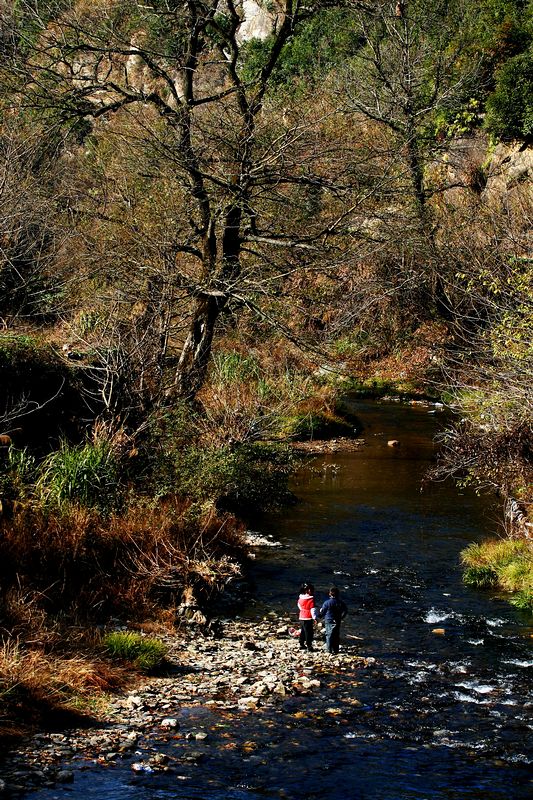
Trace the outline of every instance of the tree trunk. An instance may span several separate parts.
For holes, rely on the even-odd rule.
[[[216,322],[226,302],[223,297],[205,296],[196,299],[190,330],[182,350],[176,373],[175,385],[178,396],[188,401],[192,401],[203,384],[209,362]]]

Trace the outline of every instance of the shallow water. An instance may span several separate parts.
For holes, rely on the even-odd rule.
[[[358,642],[361,654],[377,658],[373,669],[355,671],[350,667],[330,676],[319,696],[288,698],[279,709],[261,712],[228,712],[203,708],[187,711],[211,729],[208,743],[197,747],[201,760],[191,763],[183,761],[178,775],[132,775],[128,765],[105,769],[96,766],[76,774],[75,784],[33,793],[34,798],[101,798],[147,800],[154,798],[257,800],[274,797],[340,800],[431,800],[436,799],[520,800],[531,797],[531,675],[533,660],[530,620],[494,596],[463,587],[458,553],[469,543],[498,532],[498,510],[487,500],[442,483],[420,490],[422,478],[433,456],[432,439],[442,423],[429,407],[366,403],[354,406],[364,426],[365,445],[358,451],[311,459],[299,475],[294,487],[301,503],[258,521],[258,531],[282,543],[279,548],[259,547],[252,571],[257,595],[245,614],[252,619],[273,612],[284,619],[294,610],[298,583],[303,579],[312,579],[322,600],[331,581],[340,587],[351,612],[343,628],[344,644]],[[184,743],[168,742],[165,749],[179,756]],[[401,447],[389,448],[386,440],[399,439]],[[444,635],[431,632],[444,627]]]

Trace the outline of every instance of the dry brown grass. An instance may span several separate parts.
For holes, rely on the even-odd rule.
[[[75,508],[59,516],[28,507],[20,509],[11,519],[0,519],[0,739],[65,714],[94,713],[105,694],[123,686],[135,676],[107,660],[98,630],[91,623],[117,613],[146,631],[159,632],[173,627],[175,608],[186,588],[200,601],[209,599],[238,568],[230,553],[237,554],[242,546],[240,527],[232,516],[219,516],[211,507],[193,515],[189,504],[170,500],[157,506],[132,509],[123,516],[104,520],[94,513]]]
[[[0,597],[0,617],[10,616],[2,624],[9,629],[24,630],[40,628],[35,616],[74,610],[88,618],[105,618],[112,613],[127,613],[128,617],[145,617],[157,607],[171,604],[177,600],[183,588],[191,582],[215,586],[226,578],[232,567],[231,556],[237,554],[241,546],[240,526],[232,516],[219,516],[211,507],[193,517],[189,504],[177,501],[168,501],[157,506],[130,509],[125,515],[103,519],[92,511],[74,508],[61,515],[29,507],[23,508],[11,519],[0,518],[0,576],[2,580],[2,593]]]
[[[41,723],[52,724],[56,721],[62,723],[96,715],[105,706],[106,698],[110,693],[125,687],[133,678],[124,668],[106,661],[99,653],[88,650],[75,654],[50,653],[35,644],[11,638],[0,644],[0,740],[20,737]],[[66,648],[73,643],[63,640],[62,647]]]

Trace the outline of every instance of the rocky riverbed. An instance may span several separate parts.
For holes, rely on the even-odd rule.
[[[294,714],[292,702],[299,698],[318,703],[323,714],[334,716],[340,712],[335,705],[335,687],[343,678],[355,683],[357,672],[373,664],[375,659],[363,657],[356,642],[347,640],[339,656],[330,656],[322,650],[320,640],[314,653],[300,652],[297,640],[289,634],[290,622],[267,618],[257,621],[239,619],[222,621],[219,639],[208,638],[189,630],[164,637],[169,649],[169,665],[164,675],[150,678],[125,695],[112,698],[94,726],[61,732],[39,732],[4,759],[0,781],[0,792],[3,796],[22,794],[36,788],[74,782],[82,772],[96,768],[128,768],[132,774],[175,773],[176,779],[187,780],[187,771],[209,755],[209,748],[232,748],[231,728],[243,715],[257,715],[274,710]],[[244,753],[254,751],[254,742],[239,744]],[[227,730],[222,738],[212,734],[223,723]]]

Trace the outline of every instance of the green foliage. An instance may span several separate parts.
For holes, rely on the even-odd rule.
[[[498,137],[504,139],[514,138],[523,139],[533,134],[533,46],[526,51],[507,60],[496,72],[496,88],[487,100],[487,117],[485,125],[488,131]]]
[[[532,613],[533,613],[533,589],[518,592],[510,598],[510,602],[515,608]]]
[[[469,567],[464,571],[463,576],[464,583],[475,588],[492,588],[496,586],[498,580],[497,575],[491,567],[487,566],[481,566],[477,567]]]
[[[84,337],[95,331],[102,322],[102,316],[97,310],[89,309],[84,309],[76,316],[75,323],[76,331],[80,337]]]
[[[497,65],[527,48],[532,30],[532,13],[533,5],[530,0],[482,0],[477,10],[476,41],[484,57],[493,65]]]
[[[461,562],[467,566],[492,566],[496,571],[512,562],[518,556],[524,555],[529,550],[526,541],[511,539],[499,539],[469,545],[461,554]]]
[[[122,490],[119,480],[119,463],[111,444],[105,441],[90,443],[80,446],[73,446],[63,440],[58,450],[50,454],[43,462],[37,484],[37,491],[45,505],[59,508],[67,502],[77,503],[87,508],[94,508],[103,513],[108,513],[120,506]]]
[[[325,412],[312,411],[293,416],[287,421],[284,432],[286,436],[296,440],[308,440],[326,438],[332,436],[349,436],[353,434],[354,430],[353,425],[337,415]]]
[[[345,335],[336,340],[333,345],[333,351],[338,355],[348,357],[358,355],[364,347],[368,344],[370,337],[368,333],[364,331],[361,331],[354,335]]]
[[[129,631],[125,632],[114,632],[105,636],[104,645],[111,657],[131,662],[139,669],[144,672],[149,672],[161,666],[165,659],[168,650],[164,643],[156,639],[146,638],[135,632]]]
[[[470,98],[460,109],[452,112],[448,110],[442,110],[437,116],[435,124],[435,135],[438,140],[447,139],[452,139],[459,136],[465,136],[478,128],[481,120],[481,103],[479,99],[475,98]]]
[[[252,356],[246,357],[235,351],[217,353],[213,357],[213,376],[215,380],[232,383],[258,379],[261,373],[261,369],[256,359]]]
[[[50,22],[74,5],[74,0],[34,0],[30,3],[18,0],[13,3],[13,17],[19,39],[19,45],[23,52],[29,51],[42,33],[43,28]]]
[[[470,545],[461,554],[461,559],[465,568],[463,576],[465,583],[477,588],[497,588],[511,595],[510,602],[517,607],[524,609],[533,609],[533,554],[529,543],[524,539],[503,539]]]
[[[288,446],[253,443],[234,448],[226,447],[210,448],[191,446],[176,454],[174,465],[175,484],[174,490],[198,501],[215,501],[221,506],[235,510],[254,510],[259,511],[278,506],[292,498],[288,488],[288,480],[294,469],[294,455]]]
[[[20,450],[10,445],[7,455],[0,455],[0,498],[11,500],[21,500],[31,496],[36,476],[36,462],[34,457],[25,449]]]
[[[181,4],[164,0],[152,0],[150,6],[143,6],[144,17],[142,21],[149,34],[149,43],[168,58],[181,59],[186,51],[187,43],[186,31],[180,25],[182,11],[176,12],[176,8]],[[139,3],[132,3],[135,7],[134,18],[139,16]],[[127,19],[132,20],[131,12]]]
[[[361,46],[362,40],[350,9],[325,9],[301,24],[294,36],[284,47],[273,77],[274,86],[290,86],[294,81],[303,80],[307,85],[317,80],[339,65],[353,56]],[[253,81],[267,62],[273,39],[269,37],[264,41],[254,39],[241,47],[241,73],[244,81]]]
[[[36,338],[32,336],[23,334],[14,334],[9,333],[0,335],[0,358],[3,363],[14,364],[22,357],[26,356],[37,348],[39,344]]]

